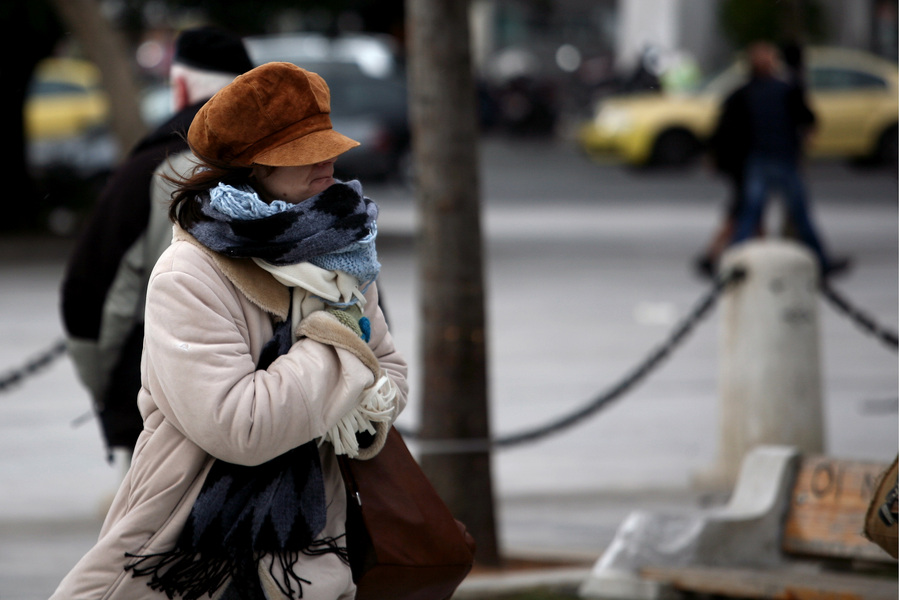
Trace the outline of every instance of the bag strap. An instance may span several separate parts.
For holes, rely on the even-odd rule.
[[[349,467],[348,460],[354,460],[342,455],[337,456],[340,470],[346,488],[349,496],[355,499],[358,505],[362,506],[362,501],[357,483]]]

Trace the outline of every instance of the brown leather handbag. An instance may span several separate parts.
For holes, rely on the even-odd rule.
[[[462,523],[456,520],[436,492],[407,448],[400,434],[392,426],[380,454],[371,459],[363,461],[340,457],[341,470],[348,493],[347,526],[347,541],[353,578],[358,588],[356,600],[447,600],[470,572],[474,560],[475,542]]]

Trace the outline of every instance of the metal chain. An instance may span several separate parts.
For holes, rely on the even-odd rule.
[[[821,289],[823,294],[838,310],[842,312],[862,328],[896,351],[898,347],[898,337],[896,333],[879,326],[870,316],[853,306],[832,287],[826,282],[822,282]]]
[[[47,367],[57,358],[66,353],[67,347],[65,340],[58,340],[52,347],[28,362],[20,368],[12,371],[0,378],[0,393],[4,392],[20,382],[28,376],[33,374]]]
[[[714,305],[719,296],[731,285],[742,280],[746,274],[743,269],[735,269],[717,276],[712,287],[700,299],[692,310],[675,328],[667,340],[649,354],[647,358],[615,385],[580,408],[546,425],[489,440],[485,439],[429,440],[419,439],[418,432],[397,427],[403,436],[411,440],[415,440],[422,453],[451,453],[484,452],[494,448],[506,448],[537,440],[562,431],[586,419],[621,396],[650,374],[687,336]],[[821,287],[824,296],[838,309],[852,319],[861,327],[895,350],[899,347],[897,334],[880,326],[868,315],[856,308],[827,284],[823,283]],[[6,391],[27,377],[45,368],[67,351],[66,340],[60,340],[50,348],[21,367],[0,378],[0,393]]]
[[[696,304],[692,311],[678,324],[665,342],[651,352],[647,358],[615,385],[580,408],[546,425],[493,439],[426,440],[418,438],[418,433],[401,428],[397,428],[405,438],[416,440],[417,448],[423,453],[452,453],[485,452],[492,448],[507,448],[536,440],[562,431],[586,419],[621,396],[643,379],[665,359],[679,343],[683,341],[686,337],[709,311],[726,288],[743,279],[746,274],[745,270],[738,268],[718,275],[712,286]]]

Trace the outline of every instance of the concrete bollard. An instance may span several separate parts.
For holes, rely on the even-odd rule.
[[[730,487],[736,480],[744,456],[758,445],[779,445],[796,447],[800,452],[818,453],[824,451],[821,388],[818,307],[818,266],[813,254],[805,247],[791,241],[781,239],[749,240],[727,251],[722,259],[721,270],[739,267],[746,269],[746,278],[726,292],[722,299],[720,317],[720,444],[718,462],[713,475],[719,484]]]

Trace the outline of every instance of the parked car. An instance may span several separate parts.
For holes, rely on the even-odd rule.
[[[26,134],[29,140],[56,139],[71,137],[104,127],[108,121],[109,103],[107,96],[101,85],[101,77],[98,68],[88,61],[72,58],[46,58],[38,64],[28,90],[24,113]]]
[[[841,48],[822,48],[807,49],[806,59],[809,102],[817,117],[817,126],[808,146],[809,156],[829,157],[897,163],[898,71],[896,64],[865,52]],[[737,61],[694,93],[678,94],[655,93],[612,97],[600,101],[591,120],[582,126],[577,141],[590,156],[611,157],[630,165],[650,166],[681,165],[688,163],[701,152],[715,125],[723,99],[746,80],[747,66],[741,61]]]
[[[118,157],[118,147],[109,129],[110,109],[108,96],[102,86],[100,71],[93,63],[79,58],[63,57],[50,57],[42,60],[36,68],[28,89],[24,109],[24,119],[27,159],[32,172],[39,177],[45,177],[52,172],[54,177],[70,177],[85,179],[100,176],[108,172]]]
[[[408,178],[411,158],[407,90],[405,74],[390,40],[379,36],[359,34],[333,37],[318,34],[300,33],[248,37],[245,41],[252,60],[257,64],[275,61],[290,62],[321,75],[331,90],[331,119],[335,129],[360,142],[360,146],[347,152],[336,164],[336,174],[342,178]]]
[[[120,143],[111,128],[109,99],[102,86],[99,69],[92,63],[82,59],[66,57],[50,57],[39,63],[29,85],[23,112],[26,138],[25,148],[29,174],[40,192],[41,201],[31,206],[34,222],[43,224],[56,233],[68,234],[76,229],[81,215],[89,211],[109,174],[117,165],[121,157]],[[141,101],[142,115],[148,127],[154,127],[171,114],[171,92],[167,86],[159,84],[144,89]]]

